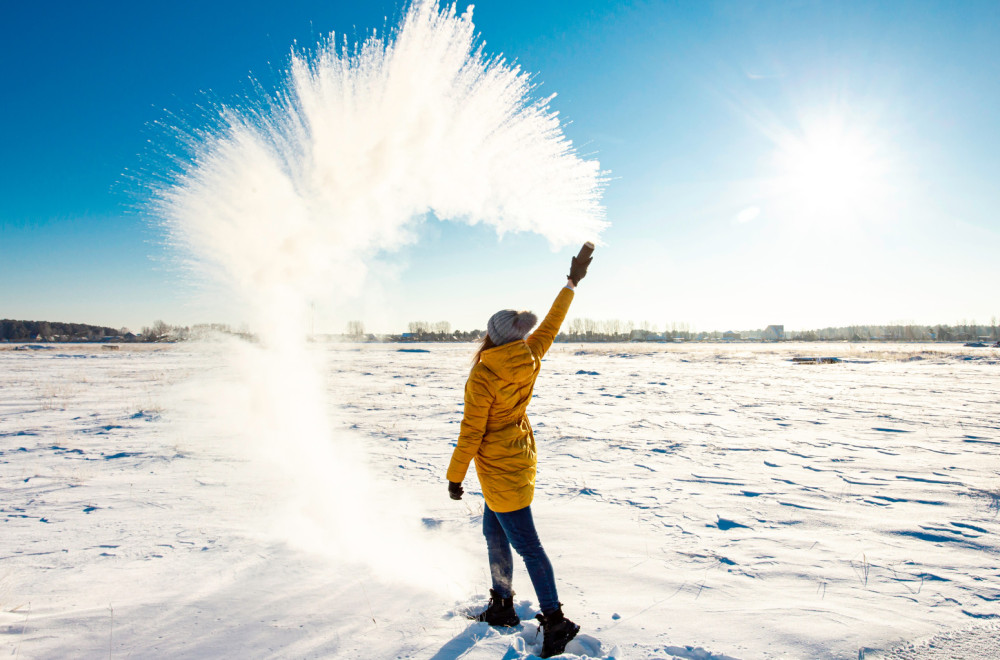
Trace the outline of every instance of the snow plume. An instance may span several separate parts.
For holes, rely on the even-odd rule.
[[[261,344],[228,349],[242,375],[228,384],[229,389],[209,388],[213,416],[248,451],[256,451],[287,475],[314,526],[309,535],[295,534],[354,556],[372,558],[372,549],[403,540],[397,517],[370,510],[366,493],[377,489],[365,475],[363,458],[352,449],[357,443],[333,423],[320,360],[306,342],[307,315],[314,300],[327,304],[360,291],[369,259],[412,240],[411,228],[430,212],[440,219],[489,224],[499,232],[536,231],[558,247],[596,238],[605,225],[600,199],[605,179],[596,161],[579,158],[546,99],[534,98],[531,77],[504,59],[487,57],[476,40],[470,12],[458,16],[454,6],[440,11],[434,2],[417,1],[409,7],[399,25],[385,38],[375,34],[352,46],[331,36],[312,52],[293,53],[283,88],[246,108],[220,107],[214,126],[188,134],[184,143],[190,151],[171,180],[154,191],[154,204],[172,242],[199,276],[224,287],[241,306]],[[450,448],[442,447],[441,480]]]

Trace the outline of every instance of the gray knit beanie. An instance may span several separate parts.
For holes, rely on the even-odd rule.
[[[499,311],[490,317],[487,326],[487,333],[492,342],[498,346],[525,338],[537,322],[537,316],[529,311],[518,312],[508,309]]]

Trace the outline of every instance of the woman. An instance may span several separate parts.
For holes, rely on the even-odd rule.
[[[542,611],[537,617],[544,632],[542,659],[562,653],[566,645],[579,631],[579,627],[564,616],[558,599],[552,566],[538,538],[530,509],[534,491],[536,468],[536,447],[532,429],[526,414],[542,358],[552,345],[572,301],[575,287],[586,274],[594,245],[588,243],[573,260],[567,283],[537,330],[527,335],[538,319],[532,312],[499,311],[489,319],[486,336],[477,352],[466,384],[464,414],[459,437],[447,473],[451,498],[460,500],[464,490],[461,485],[473,458],[484,497],[483,532],[486,538],[492,579],[491,600],[486,610],[472,618],[497,626],[516,626],[521,622],[513,607],[511,546],[522,556]]]

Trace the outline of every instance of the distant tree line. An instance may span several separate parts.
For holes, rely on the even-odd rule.
[[[485,331],[479,330],[464,331],[458,330],[453,331],[449,322],[445,321],[433,322],[418,321],[407,324],[409,332],[404,334],[401,338],[416,341],[474,341],[480,339],[485,335]]]
[[[994,316],[989,325],[979,324],[974,321],[951,325],[940,324],[934,325],[899,324],[893,325],[857,325],[825,328],[817,330],[792,332],[788,338],[795,341],[893,341],[900,342],[941,341],[946,342],[983,340],[996,342],[1000,340],[1000,329]]]
[[[385,335],[377,339],[384,341],[454,342],[474,341],[480,339],[485,335],[485,331],[479,330],[464,331],[460,330],[452,330],[450,322],[446,321],[431,322],[423,321],[409,322],[407,333]],[[349,326],[349,331],[353,324],[360,324],[360,322],[352,322]],[[370,339],[375,339],[374,335],[368,335]]]
[[[198,324],[191,326],[173,326],[159,320],[135,334],[124,328],[119,329],[85,324],[0,319],[0,342],[167,342],[199,339],[214,334],[227,334],[253,340],[254,336],[247,330],[234,330],[226,324]],[[919,325],[915,324],[857,325],[787,332],[782,339],[794,341],[885,341],[906,342],[939,341],[945,342],[1000,341],[1000,327],[995,316],[988,325],[970,321],[957,324]],[[765,331],[760,329],[737,331],[694,331],[687,323],[668,323],[661,332],[658,325],[645,321],[638,323],[629,321],[574,318],[565,323],[555,341],[568,342],[609,342],[646,341],[650,342],[739,340],[760,341],[765,339]],[[410,322],[406,333],[382,335],[366,334],[363,321],[350,321],[342,338],[353,341],[373,341],[466,342],[480,340],[485,334],[484,330],[453,330],[447,321],[432,322],[420,321]]]
[[[256,340],[255,336],[247,330],[234,330],[229,325],[220,323],[198,324],[190,326],[173,326],[159,320],[149,327],[143,327],[141,331],[139,341],[152,342],[170,342],[196,340],[220,334],[237,336],[249,340]]]
[[[172,326],[160,320],[154,322],[152,326],[143,327],[139,334],[134,334],[126,328],[116,329],[104,326],[96,326],[87,324],[3,319],[0,323],[0,342],[158,342],[181,341],[202,338],[214,333],[230,334],[250,338],[250,333],[233,331],[227,324],[199,324],[191,326]]]
[[[665,324],[662,333],[657,324],[644,321],[638,323],[631,321],[622,321],[617,319],[605,320],[597,320],[586,318],[574,318],[563,325],[562,331],[557,337],[557,341],[612,342],[635,341],[672,341],[679,340],[688,341],[699,337],[686,323],[673,323]]]
[[[620,342],[637,341],[641,342],[712,341],[738,340],[761,341],[768,337],[764,329],[733,331],[694,331],[688,323],[666,323],[661,331],[658,325],[646,321],[596,320],[585,318],[574,318],[565,323],[556,340],[563,342]],[[786,332],[781,339],[793,341],[884,341],[907,342],[936,341],[948,342],[985,340],[995,342],[1000,340],[1000,327],[995,316],[989,325],[963,321],[954,325],[939,324],[934,325],[901,324],[879,325],[856,325]],[[451,331],[449,323],[410,322],[409,332],[402,335],[387,335],[379,338],[384,341],[471,341],[479,339],[486,333],[482,330],[462,331]]]
[[[102,341],[108,338],[121,338],[124,334],[129,334],[127,329],[115,329],[108,327],[85,324],[41,321],[31,321],[3,319],[0,323],[0,341],[11,342],[55,341],[68,342],[77,342]]]
[[[345,334],[341,338],[353,341],[380,341],[391,342],[408,341],[431,342],[456,342],[473,341],[482,337],[485,333],[480,330],[464,331],[458,330],[452,331],[450,322],[444,321],[435,322],[417,321],[408,323],[408,331],[404,333],[377,336],[373,334],[366,334],[363,322],[359,321],[351,321],[347,323]]]

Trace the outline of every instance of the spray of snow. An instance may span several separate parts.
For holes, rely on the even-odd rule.
[[[469,11],[459,16],[453,6],[440,12],[434,2],[416,2],[408,8],[399,26],[384,38],[374,34],[355,46],[331,37],[311,53],[293,53],[285,85],[250,108],[221,107],[215,126],[186,136],[191,154],[171,181],[155,190],[155,208],[175,246],[201,278],[223,285],[244,311],[261,343],[227,348],[239,376],[223,387],[205,389],[216,424],[231,431],[242,451],[258,455],[287,476],[289,499],[297,503],[294,525],[286,515],[282,528],[288,537],[341,555],[378,562],[379,548],[396,546],[384,566],[412,576],[417,567],[403,564],[398,547],[416,548],[421,542],[403,521],[417,519],[398,510],[404,498],[397,492],[394,504],[379,504],[355,439],[336,424],[323,382],[322,364],[306,342],[308,313],[313,300],[329,304],[359,291],[370,258],[411,241],[413,225],[431,212],[440,219],[490,224],[498,233],[536,231],[557,247],[596,238],[605,225],[600,199],[604,178],[596,161],[579,158],[546,99],[534,98],[531,77],[503,59],[487,57],[477,42]],[[404,553],[420,562],[430,552]],[[450,447],[442,447],[442,471]]]

